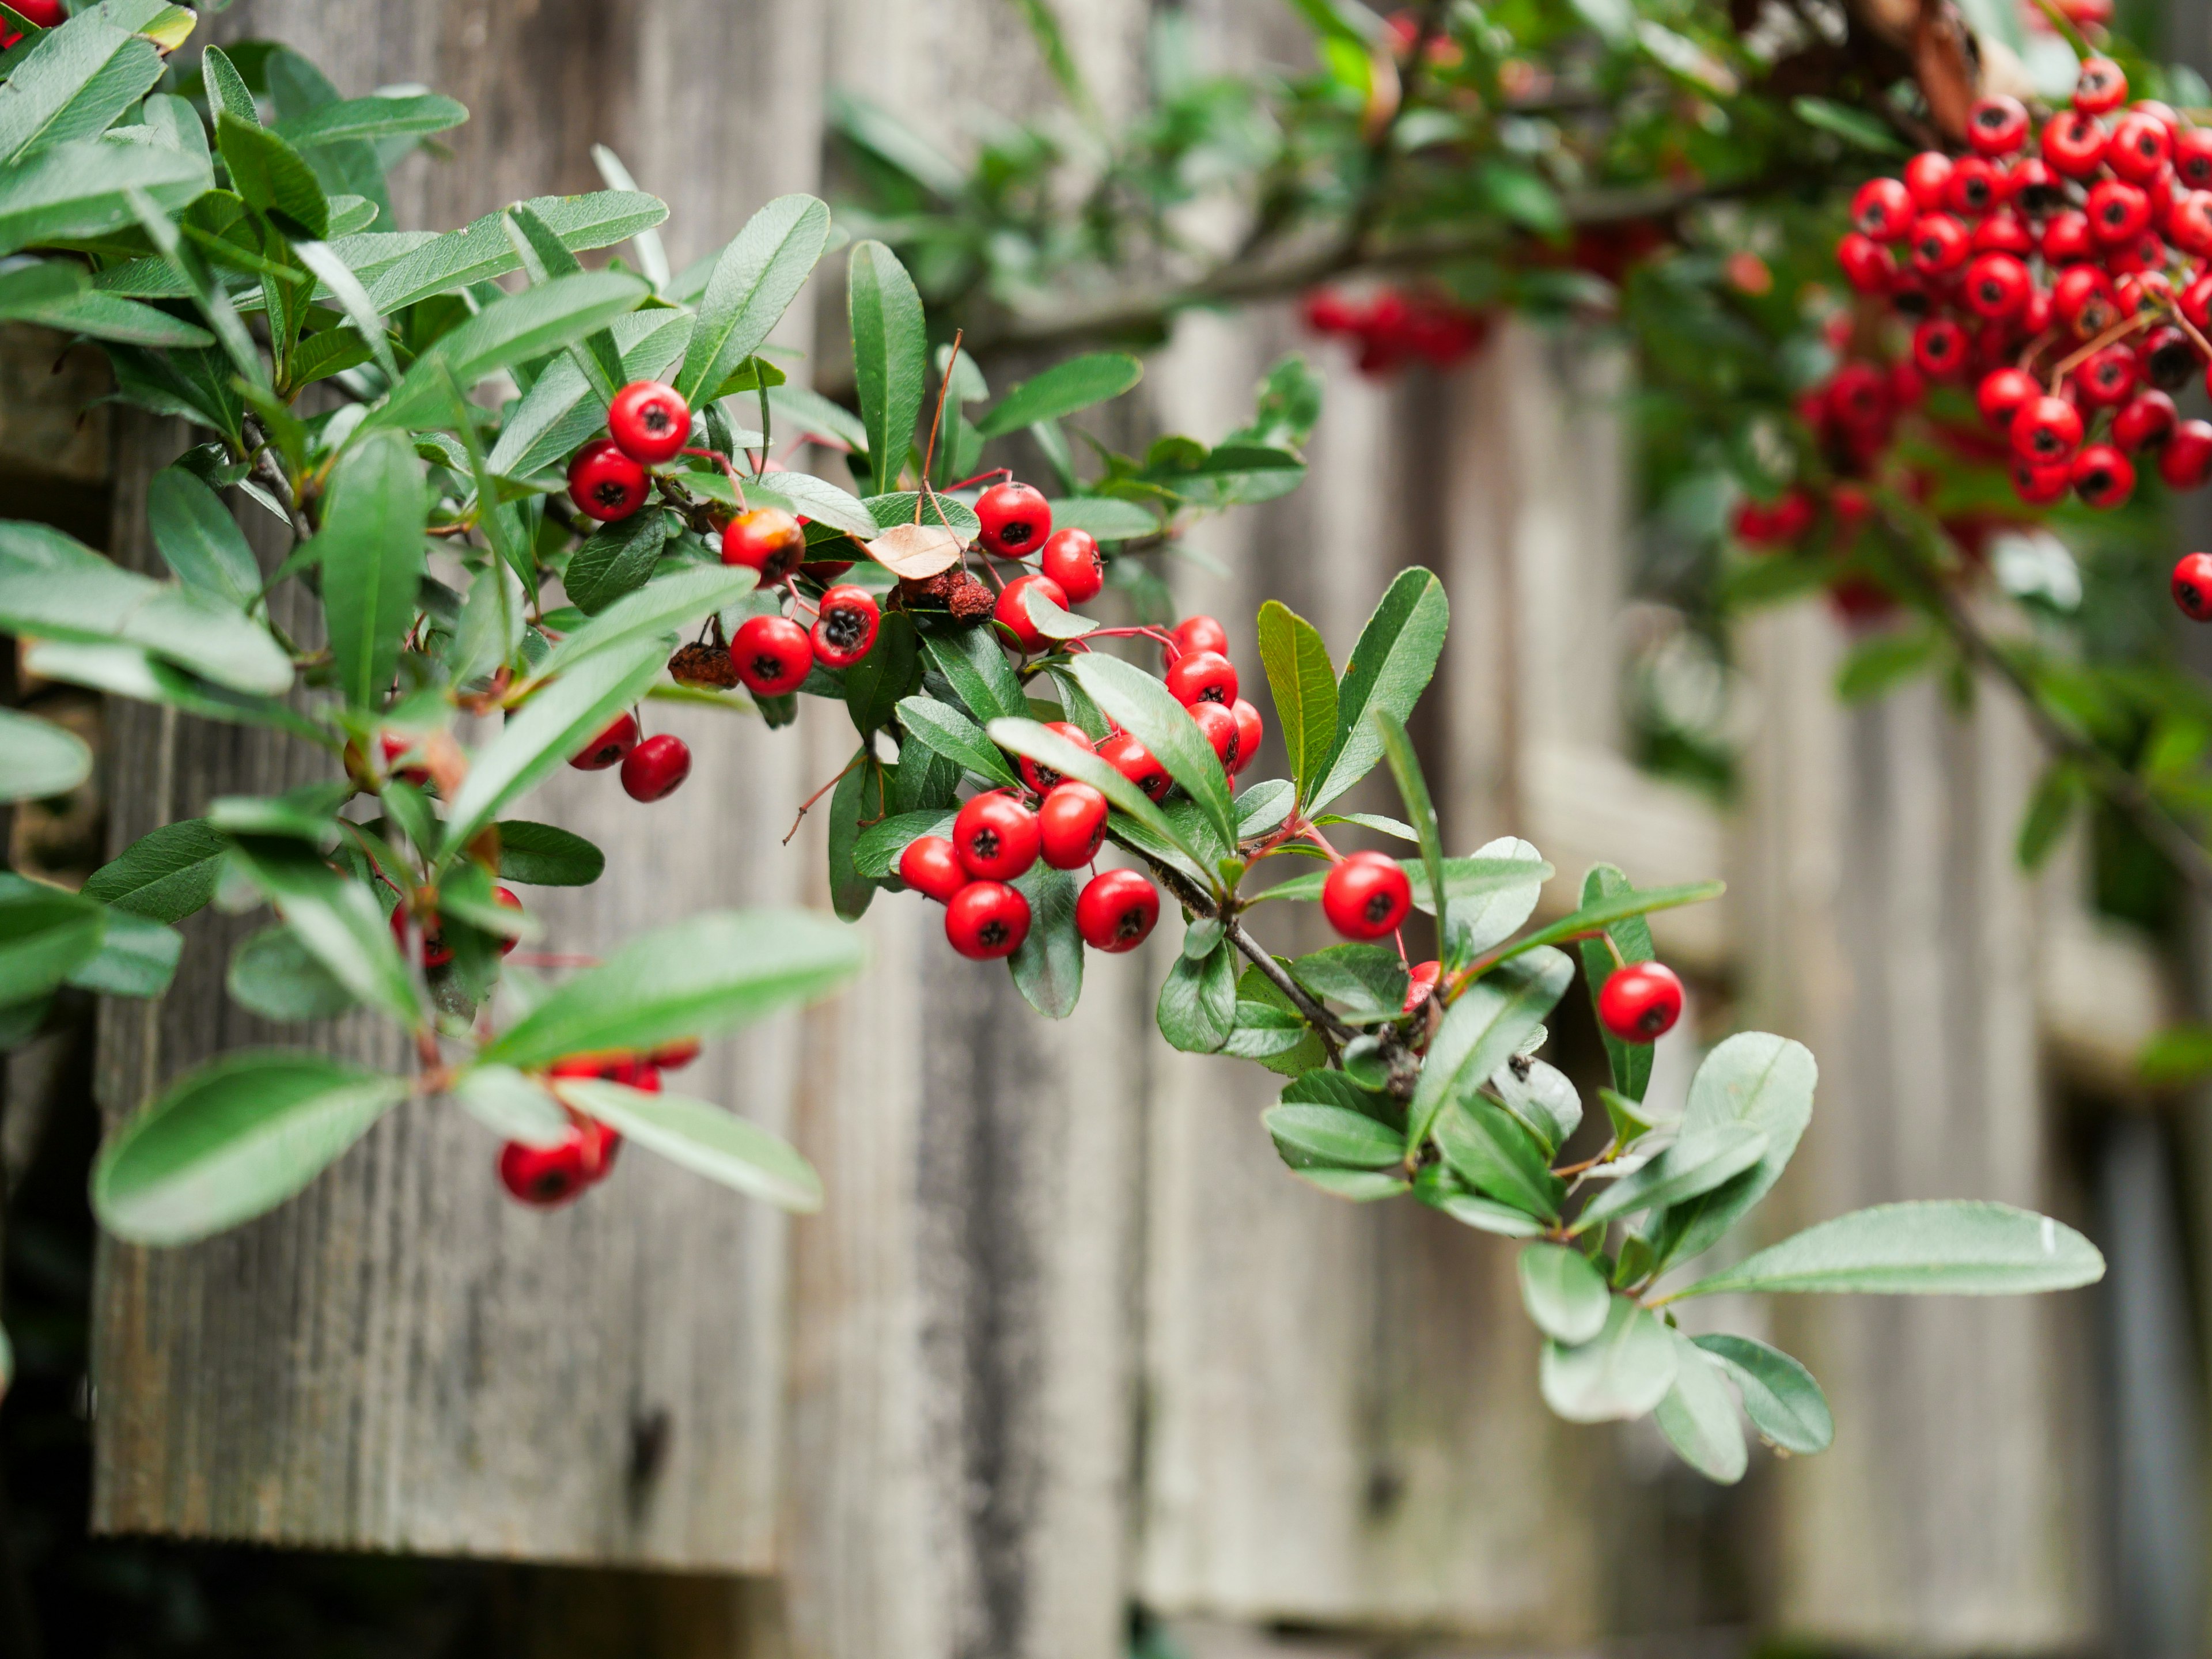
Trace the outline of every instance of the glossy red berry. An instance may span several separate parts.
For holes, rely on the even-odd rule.
[[[1190,716],[1200,727],[1227,774],[1234,774],[1238,762],[1238,735],[1236,720],[1229,706],[1218,702],[1203,701],[1187,705]]]
[[[2095,337],[2118,319],[2109,277],[2094,264],[2080,264],[2063,269],[2051,287],[2054,318],[2080,338]]]
[[[613,441],[630,458],[647,466],[669,461],[683,448],[689,434],[691,415],[685,400],[674,388],[655,381],[635,381],[621,389],[609,406],[608,428]]]
[[[952,842],[944,836],[927,836],[915,838],[902,852],[898,867],[900,878],[908,886],[942,902],[947,902],[969,882],[968,872],[961,864]]]
[[[1097,542],[1089,532],[1070,526],[1053,532],[1044,542],[1040,562],[1041,573],[1058,584],[1071,604],[1081,605],[1096,597],[1103,586],[1104,566]]]
[[[1102,845],[1109,815],[1109,804],[1103,792],[1075,780],[1059,783],[1045,796],[1037,811],[1040,854],[1048,866],[1062,870],[1079,868],[1091,862]]]
[[[879,608],[872,593],[853,584],[831,586],[823,594],[811,636],[815,659],[828,668],[847,668],[865,658],[876,642],[880,620]]]
[[[1049,766],[1024,756],[1018,758],[1018,769],[1023,778],[1031,790],[1042,795],[1052,790],[1062,781],[1062,775]],[[1045,722],[1046,729],[1085,751],[1092,751],[1095,744],[1080,726],[1065,721]]]
[[[1929,318],[1916,325],[1911,340],[1912,359],[1917,367],[1931,380],[1947,380],[1963,371],[1968,363],[1969,341],[1963,327],[1952,318]]]
[[[1975,228],[1970,243],[1974,253],[2001,252],[2024,258],[2037,251],[2036,237],[2016,214],[2006,210],[1991,215]]]
[[[1237,757],[1231,769],[1232,774],[1240,773],[1252,763],[1256,757],[1264,738],[1264,724],[1255,707],[1249,701],[1240,698],[1232,705],[1231,713],[1237,727]]]
[[[2029,128],[2029,114],[2026,108],[2017,99],[2001,95],[1983,98],[1972,106],[1967,118],[1967,140],[1981,156],[2007,155],[2019,149],[2026,141]]]
[[[2010,478],[2016,495],[2027,505],[2051,505],[2063,499],[2072,486],[2070,465],[2063,461],[2050,465],[2039,465],[2014,457],[2011,462]]]
[[[2096,252],[2096,243],[2091,235],[2086,215],[2075,210],[2069,209],[2052,214],[2045,222],[2037,243],[2044,261],[2055,270],[2093,258]]]
[[[2014,367],[1995,369],[1983,377],[1976,391],[1977,406],[1984,422],[1995,429],[2007,432],[2021,405],[2041,394],[2041,387],[2033,376]]]
[[[673,793],[688,778],[691,767],[691,755],[687,744],[675,736],[665,733],[646,738],[631,750],[622,763],[621,778],[624,791],[641,803],[657,801]]]
[[[1924,276],[1939,275],[1956,269],[1964,263],[1970,251],[1970,236],[1960,221],[1948,213],[1923,214],[1917,220],[1910,234],[1910,246],[1913,266]]]
[[[1163,800],[1172,787],[1172,778],[1149,750],[1134,737],[1124,733],[1111,737],[1097,744],[1097,755],[1154,801]]]
[[[2039,218],[2063,206],[2065,198],[2059,176],[2042,157],[2030,155],[2014,162],[2007,173],[2004,188],[2008,201],[2020,213]]]
[[[738,625],[730,645],[732,665],[741,682],[757,696],[782,696],[795,691],[811,672],[815,657],[808,633],[792,620],[781,617],[756,616]]]
[[[2177,299],[2177,307],[2183,317],[2201,331],[2212,325],[2212,273],[2195,278],[2183,288]]]
[[[2019,258],[2008,252],[1993,252],[1978,254],[1968,266],[1961,291],[1969,308],[1984,319],[2010,318],[2024,307],[2033,289],[2033,281],[2027,268]]]
[[[1732,526],[1736,537],[1748,545],[1759,548],[1774,548],[1793,544],[1811,528],[1817,516],[1817,508],[1806,492],[1792,489],[1771,504],[1747,499],[1738,506]]]
[[[2194,419],[2183,421],[2175,426],[2160,453],[2159,470],[2161,479],[2170,488],[2186,490],[2198,489],[2212,479],[2212,422]]]
[[[1036,862],[1040,850],[1040,832],[1036,814],[1007,793],[990,793],[972,797],[957,812],[951,837],[962,866],[975,878],[1008,882],[1022,875]]]
[[[2135,451],[2160,444],[2172,433],[2178,416],[2173,399],[2164,392],[2156,389],[2140,392],[2113,416],[2111,430],[2112,441],[2124,451]]]
[[[2167,238],[2182,252],[2198,258],[2212,252],[2212,191],[2198,189],[2190,191],[2169,207],[2164,222]]]
[[[516,1200],[538,1207],[554,1208],[577,1197],[592,1183],[604,1160],[596,1136],[574,1127],[565,1139],[550,1147],[536,1147],[517,1141],[503,1145],[496,1164],[502,1187]]]
[[[525,908],[518,896],[503,884],[495,885],[494,893],[495,902],[502,907],[523,912]],[[509,955],[517,946],[520,941],[516,937],[501,935],[498,949],[501,956]]]
[[[1409,971],[1407,988],[1401,1008],[1401,1014],[1411,1015],[1427,1000],[1436,987],[1441,974],[1441,963],[1432,959],[1413,966]]]
[[[1911,192],[1901,179],[1880,176],[1864,182],[1854,194],[1850,210],[1852,222],[1858,232],[1877,242],[1893,241],[1906,235],[1917,212]]]
[[[1376,852],[1358,852],[1346,856],[1332,868],[1324,884],[1322,902],[1327,921],[1338,933],[1357,940],[1372,940],[1389,934],[1401,925],[1412,906],[1411,884],[1402,867],[1394,860]]]
[[[1027,937],[1032,920],[1027,899],[1016,889],[996,881],[977,880],[962,888],[947,903],[945,924],[947,939],[959,954],[970,959],[988,960],[1006,957],[1019,948]]]
[[[2172,570],[2171,592],[2179,608],[2193,621],[2212,620],[2212,554],[2194,551],[2183,556]]]
[[[2172,154],[2172,137],[2167,125],[2142,112],[2131,112],[2118,121],[2108,140],[2104,156],[2105,164],[2122,179],[2141,185],[2150,183],[2168,163]]]
[[[1916,209],[1922,213],[1941,208],[1953,162],[1949,156],[1939,151],[1924,151],[1909,159],[1903,170],[1903,179]]]
[[[2044,394],[2021,406],[2008,431],[2013,449],[2021,459],[2038,465],[2050,465],[2069,459],[2082,441],[2082,421],[2074,405],[2061,398]]]
[[[1158,918],[1161,900],[1152,883],[1135,870],[1118,869],[1102,872],[1085,884],[1077,901],[1075,917],[1078,932],[1088,945],[1105,952],[1118,953],[1135,949],[1152,932]]]
[[[421,937],[422,965],[426,968],[437,968],[451,962],[453,953],[450,946],[444,942],[439,918],[435,911],[424,907],[416,920]],[[404,902],[395,907],[388,919],[392,932],[404,955],[408,951],[407,937],[410,906]]]
[[[1201,701],[1232,705],[1239,695],[1237,671],[1226,657],[1214,649],[1187,652],[1168,668],[1165,678],[1168,689],[1178,702],[1188,706]]]
[[[2135,484],[2135,467],[2118,449],[2107,443],[2086,446],[2075,457],[2069,470],[2069,481],[2075,494],[2087,507],[2108,510],[2126,502]]]
[[[981,526],[981,540],[988,550],[1002,556],[1026,556],[1052,534],[1052,515],[1049,504],[1041,492],[1026,484],[1007,480],[985,489],[974,508]]]
[[[2102,124],[2091,113],[2075,111],[2059,113],[2045,123],[2041,134],[2041,156],[2056,173],[2069,179],[2081,179],[2092,174],[2101,166],[2109,136]]]
[[[1945,206],[1949,213],[1967,219],[1978,219],[1994,210],[2002,200],[2003,174],[1999,168],[1981,156],[1968,156],[1956,161],[1945,189]]]
[[[1880,294],[1890,289],[1898,273],[1894,258],[1888,247],[1855,230],[1839,239],[1836,252],[1838,264],[1851,288],[1862,293]]]
[[[2170,324],[2147,330],[2134,354],[2138,379],[2163,390],[2172,392],[2186,385],[2200,362],[2194,346],[2185,331]]]
[[[392,775],[416,787],[426,787],[431,781],[431,774],[422,766],[404,766],[397,764],[418,748],[420,739],[410,735],[390,732],[380,733],[380,750],[386,769]]]
[[[2100,243],[2112,246],[2128,243],[2141,236],[2149,225],[2151,214],[2149,198],[2140,186],[2116,179],[2106,179],[2095,185],[2090,191],[2085,207],[2092,234]]]
[[[1828,381],[1826,396],[1826,409],[1834,419],[1848,427],[1867,429],[1885,427],[1892,416],[1887,377],[1881,369],[1868,362],[1853,362],[1844,364]]]
[[[779,507],[757,507],[736,514],[721,531],[721,561],[726,566],[750,568],[758,573],[760,586],[769,587],[786,580],[804,560],[805,550],[805,532],[792,514]]]
[[[617,764],[639,742],[640,732],[635,715],[626,712],[611,721],[588,745],[570,758],[569,764],[579,770],[601,770]]]
[[[1228,648],[1228,638],[1225,630],[1217,620],[1210,616],[1200,614],[1185,618],[1170,631],[1179,653],[1212,652],[1226,656]]]
[[[2172,157],[2178,179],[2190,191],[2212,190],[2212,127],[2192,127],[2181,128],[2172,137]]]
[[[1598,995],[1598,1016],[1606,1030],[1617,1040],[1635,1043],[1651,1042],[1674,1027],[1682,1010],[1685,992],[1678,975],[1662,963],[1647,962],[1631,963],[1614,970],[1606,980]]]
[[[2074,109],[2090,114],[2101,114],[2117,108],[2126,100],[2128,88],[2126,76],[2118,64],[2106,58],[2094,58],[2082,60],[2072,96]]]
[[[2130,397],[2137,384],[2136,355],[2125,345],[2115,344],[2100,349],[2076,368],[2074,380],[2083,400],[2093,407],[2112,407]]]
[[[635,513],[645,501],[648,483],[645,469],[610,440],[595,440],[578,450],[568,470],[568,491],[578,510],[599,521],[617,521]]]
[[[1001,591],[993,611],[994,620],[1013,637],[1024,654],[1033,654],[1049,648],[1054,642],[1039,631],[1028,606],[1027,595],[1033,591],[1065,611],[1068,597],[1055,580],[1042,574],[1029,574],[1016,578]]]

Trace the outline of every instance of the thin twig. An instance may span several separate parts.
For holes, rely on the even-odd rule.
[[[1245,930],[1241,922],[1231,916],[1224,924],[1227,937],[1293,1004],[1297,1010],[1321,1033],[1325,1042],[1347,1041],[1358,1035],[1308,994],[1268,951]]]
[[[281,505],[298,542],[311,540],[314,532],[300,505],[289,481],[276,457],[264,430],[254,416],[247,415],[241,424],[252,455],[252,476],[264,483]]]

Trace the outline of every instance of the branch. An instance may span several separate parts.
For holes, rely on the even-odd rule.
[[[312,539],[313,530],[299,504],[289,481],[277,460],[264,430],[255,417],[248,414],[244,419],[241,430],[252,449],[252,476],[267,488],[283,507],[298,543]]]

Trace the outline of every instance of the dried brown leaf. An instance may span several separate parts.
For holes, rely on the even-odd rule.
[[[921,580],[961,562],[963,543],[952,531],[940,525],[907,524],[895,526],[866,544],[871,556],[902,578]]]

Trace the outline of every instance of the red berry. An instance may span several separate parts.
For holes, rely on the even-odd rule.
[[[1026,756],[1018,757],[1018,764],[1022,776],[1030,787],[1041,795],[1048,793],[1061,782],[1063,775],[1053,769]],[[1086,751],[1093,751],[1092,739],[1081,728],[1066,721],[1045,722],[1045,728]]]
[[[2069,209],[2052,215],[2045,222],[2039,240],[2039,249],[2047,264],[2056,269],[2092,258],[2096,252],[2094,240],[2091,236],[2086,215],[2075,210]]]
[[[690,1064],[698,1058],[702,1051],[702,1043],[696,1037],[678,1039],[653,1049],[648,1057],[649,1063],[655,1070],[680,1069]]]
[[[732,640],[730,649],[733,665],[741,682],[757,696],[781,696],[794,691],[805,679],[813,665],[813,648],[807,633],[794,622],[783,617],[756,616],[740,624]]]
[[[1172,778],[1149,750],[1134,737],[1124,733],[1112,736],[1097,744],[1097,754],[1155,802],[1164,799],[1172,787]]]
[[[2108,139],[2106,131],[2092,113],[2078,111],[2058,113],[2045,124],[2041,132],[2041,156],[2057,173],[2070,179],[2083,179],[2094,173],[2101,164]]]
[[[1964,369],[1967,362],[1969,342],[1962,326],[1951,318],[1936,318],[1920,322],[1914,330],[1911,344],[1913,361],[1918,368],[1931,379],[1946,380]]]
[[[1238,695],[1237,672],[1225,656],[1212,649],[1187,652],[1166,671],[1166,686],[1177,701],[1188,706],[1202,701],[1232,705]]]
[[[1848,427],[1869,430],[1884,426],[1891,418],[1887,376],[1880,369],[1867,362],[1855,362],[1845,363],[1831,379],[1826,388],[1826,407],[1836,420]]]
[[[1009,481],[989,487],[979,498],[975,511],[981,525],[981,541],[988,550],[1002,556],[1025,556],[1051,535],[1052,516],[1048,502],[1040,491],[1027,484]]]
[[[2180,293],[2177,301],[2177,306],[2183,317],[2201,331],[2212,325],[2212,273],[2195,277]]]
[[[398,766],[394,764],[418,748],[419,740],[401,733],[386,732],[380,734],[380,749],[387,770],[402,781],[418,787],[427,787],[431,782],[431,775],[426,768],[419,766]]]
[[[2172,595],[2183,613],[2198,623],[2212,618],[2212,554],[2194,551],[2183,556],[2173,568],[2171,581]]]
[[[692,758],[687,744],[674,736],[664,733],[644,739],[629,752],[622,763],[621,778],[624,791],[638,802],[655,802],[673,793],[689,777]]]
[[[1954,165],[1949,156],[1939,151],[1926,151],[1915,155],[1906,164],[1902,176],[1916,208],[1923,213],[1939,209],[1943,204],[1946,187]]]
[[[1045,796],[1037,811],[1040,853],[1046,865],[1063,871],[1087,865],[1096,855],[1103,841],[1109,815],[1109,804],[1104,794],[1090,785],[1070,780],[1054,786]]]
[[[434,910],[425,908],[417,920],[422,939],[422,964],[426,969],[443,966],[453,959],[453,950],[443,941],[439,917]],[[407,952],[407,929],[410,906],[404,902],[395,907],[389,919],[391,929],[404,955]]]
[[[942,902],[949,902],[952,896],[967,885],[969,878],[951,841],[940,836],[917,836],[902,850],[898,866],[900,878],[908,886]]]
[[[2172,398],[2160,389],[2140,392],[2114,415],[2111,430],[2112,441],[2124,451],[2133,451],[2162,443],[2173,430],[2178,414]]]
[[[759,507],[736,514],[722,529],[721,561],[726,566],[750,568],[758,573],[760,586],[770,586],[786,580],[804,560],[805,549],[805,532],[793,515],[780,507]]]
[[[1945,205],[1951,213],[1966,218],[1978,218],[1994,210],[2002,200],[2003,174],[1998,167],[1980,156],[1968,156],[1957,161],[1945,188]]]
[[[2036,237],[2016,214],[2003,210],[1988,216],[1974,231],[1970,243],[1975,253],[2000,252],[2025,257],[2036,252]]]
[[[1096,597],[1103,586],[1104,568],[1098,544],[1090,532],[1073,526],[1056,531],[1045,540],[1041,555],[1041,573],[1058,584],[1072,604],[1081,605]]]
[[[2212,478],[2212,422],[2195,419],[2181,421],[2173,429],[2159,455],[2159,471],[2163,483],[2176,489],[2196,489]]]
[[[811,632],[814,656],[825,666],[840,670],[865,659],[875,642],[881,617],[878,604],[872,593],[855,585],[838,585],[825,591],[819,603],[817,618]]]
[[[568,469],[568,491],[578,509],[591,518],[603,521],[620,520],[636,512],[645,501],[648,480],[644,468],[610,440],[593,440],[577,451]]]
[[[1850,285],[1861,293],[1879,294],[1889,289],[1898,271],[1891,249],[1860,233],[1851,231],[1839,240],[1836,251],[1838,264]]]
[[[2126,100],[2128,87],[2126,77],[2120,66],[2108,58],[2093,58],[2082,61],[2071,99],[2075,110],[2093,115],[2105,113],[2119,106]]]
[[[2089,337],[2100,332],[2117,319],[2109,277],[2094,265],[2084,264],[2069,266],[2060,272],[2051,289],[2053,313],[2057,320],[2081,337]]]
[[[520,911],[526,909],[519,896],[505,885],[495,885],[495,902],[501,906]],[[516,937],[502,935],[498,947],[501,956],[510,954],[520,942]]]
[[[1608,1033],[1620,1041],[1639,1043],[1653,1042],[1673,1027],[1681,1013],[1685,992],[1678,975],[1662,963],[1645,962],[1628,964],[1612,972],[1601,988],[1598,1000],[1599,1018]]]
[[[1954,270],[1964,263],[1970,250],[1970,236],[1958,219],[1944,213],[1923,214],[1916,222],[1909,236],[1913,266],[1924,276],[1938,275]]]
[[[960,955],[971,959],[986,960],[1004,957],[1017,951],[1026,939],[1032,918],[1028,900],[1016,889],[995,881],[980,880],[969,883],[948,901],[945,925],[948,940]]]
[[[1024,873],[1036,860],[1040,848],[1040,831],[1036,814],[1008,793],[993,792],[971,798],[956,816],[951,839],[958,860],[971,878],[1007,882]]]
[[[1851,204],[1851,220],[1857,231],[1877,242],[1894,241],[1906,234],[1917,213],[1911,191],[1900,179],[1880,176],[1868,180],[1855,193]]]
[[[538,1207],[554,1208],[575,1198],[592,1183],[605,1160],[595,1136],[576,1127],[562,1140],[550,1147],[537,1147],[516,1141],[503,1145],[497,1163],[499,1178],[508,1193],[520,1201]]]
[[[1794,543],[1812,526],[1818,511],[1806,492],[1793,489],[1771,504],[1747,500],[1738,507],[1733,526],[1738,538],[1751,546],[1766,548],[1785,546]]]
[[[1995,429],[2008,431],[2014,417],[2024,404],[2041,395],[2041,388],[2033,376],[2016,368],[1996,368],[1983,377],[1977,389],[1977,404],[1984,422]]]
[[[2076,368],[2074,380],[2084,401],[2094,407],[2115,406],[2132,394],[2136,384],[2137,368],[2135,353],[2124,345],[2116,344],[2100,349]]]
[[[626,712],[617,716],[586,747],[570,758],[569,764],[577,769],[600,770],[617,764],[637,744],[641,734],[635,715]]]
[[[2176,247],[2189,254],[2200,257],[2212,252],[2212,190],[2193,189],[2171,204],[2165,221],[2166,234]]]
[[[2193,343],[2180,328],[2169,325],[2154,327],[2145,333],[2133,355],[2138,379],[2166,391],[2178,390],[2187,383],[2199,360]]]
[[[1240,772],[1250,765],[1256,757],[1264,737],[1264,724],[1254,704],[1239,697],[1232,706],[1231,712],[1237,726],[1237,759],[1231,769],[1232,774]]]
[[[1981,252],[1968,266],[1962,291],[1969,308],[1987,319],[2012,317],[2025,307],[2034,284],[2027,269],[2019,258],[2006,252]]]
[[[635,381],[621,389],[609,407],[608,426],[612,440],[629,457],[647,466],[669,461],[682,449],[689,434],[691,414],[684,399],[674,388],[655,381]]]
[[[1077,930],[1088,945],[1103,951],[1118,953],[1135,949],[1150,934],[1158,918],[1160,898],[1152,882],[1134,870],[1117,869],[1102,872],[1087,883],[1078,898],[1075,915]]]
[[[2151,217],[2149,198],[2141,187],[2114,178],[2098,182],[2091,190],[2085,206],[2092,234],[2099,242],[2113,246],[2135,240],[2148,228]]]
[[[1411,884],[1404,871],[1395,860],[1382,854],[1364,851],[1346,855],[1332,868],[1324,884],[1322,901],[1325,916],[1334,930],[1348,938],[1361,940],[1376,939],[1395,932],[1412,907]]]
[[[1226,656],[1229,639],[1221,624],[1212,617],[1200,614],[1187,617],[1171,630],[1171,635],[1180,653],[1212,652]]]
[[[2173,135],[2172,155],[2177,176],[2183,185],[2191,191],[2212,190],[2212,127],[2186,127]]]
[[[2059,177],[2045,161],[2032,155],[2015,161],[2007,173],[2004,188],[2008,199],[2021,212],[2039,218],[2063,205],[2064,198]]]
[[[2030,505],[2049,505],[2062,500],[2071,488],[2071,471],[2069,465],[2063,461],[2045,466],[2014,457],[2011,464],[2011,479],[2016,495]]]
[[[1978,154],[1989,156],[2008,155],[2019,149],[2026,140],[2029,127],[2028,111],[2017,99],[2001,95],[1982,98],[1970,110],[1967,121],[1967,139]]]
[[[994,619],[1012,635],[1024,654],[1033,654],[1049,648],[1054,642],[1038,631],[1027,604],[1027,594],[1033,590],[1064,610],[1068,603],[1065,591],[1050,576],[1027,574],[1014,580],[1001,591],[994,610]]]
[[[2073,460],[2069,477],[2074,491],[2085,504],[2098,510],[2116,507],[2128,500],[2135,483],[2135,469],[2126,457],[2111,444],[2096,444],[2085,447]]]
[[[2018,457],[2037,465],[2050,465],[2069,459],[2082,439],[2082,421],[2074,405],[2061,398],[2044,394],[2022,405],[2009,428],[2011,444]]]
[[[1401,1008],[1401,1014],[1412,1014],[1427,1000],[1437,985],[1441,971],[1441,963],[1433,959],[1412,966],[1408,976],[1408,986]]]
[[[1219,702],[1202,701],[1186,705],[1191,716],[1208,740],[1226,773],[1234,775],[1238,757],[1238,736],[1237,722],[1230,707]]]
[[[2167,125],[2149,115],[2134,112],[2119,119],[2108,139],[2104,158],[2106,165],[2121,178],[2141,185],[2151,182],[2168,162],[2172,153],[2172,137]]]

